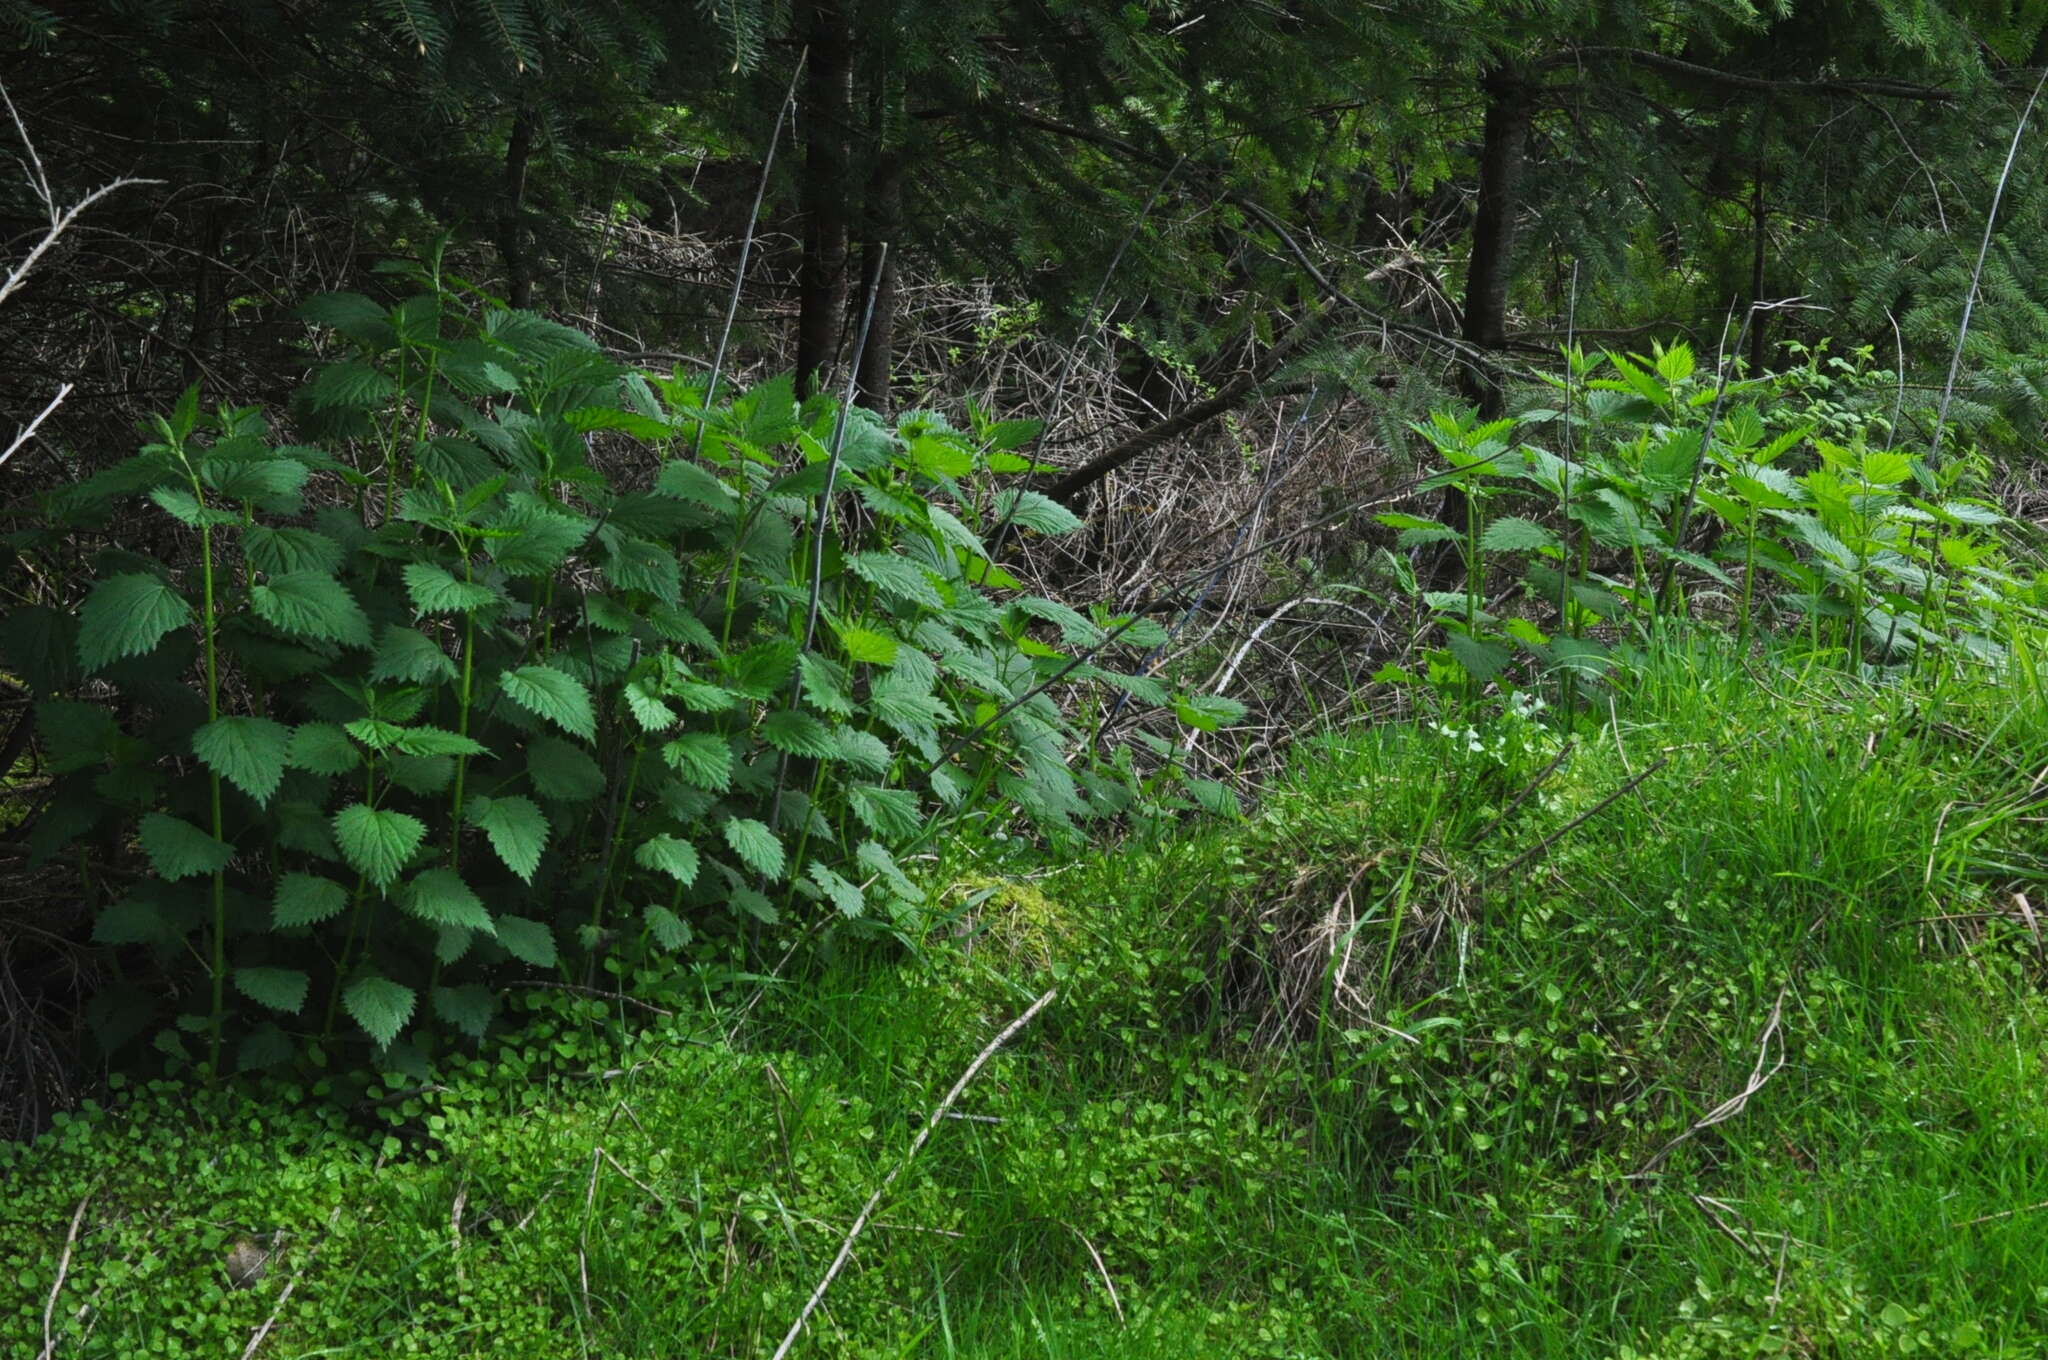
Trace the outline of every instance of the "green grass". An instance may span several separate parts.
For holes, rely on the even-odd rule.
[[[1001,1025],[1050,985],[1061,997],[986,1070],[891,1192],[794,1354],[870,1357],[1313,1356],[2036,1356],[2048,1349],[2048,1209],[2048,1037],[2040,944],[2011,912],[2011,888],[2039,878],[2045,841],[2028,789],[2048,758],[2048,704],[2033,684],[1868,690],[1816,665],[1750,669],[1711,649],[1679,649],[1618,686],[1612,709],[1568,736],[1524,717],[1348,729],[1309,742],[1251,819],[1003,879],[963,850],[936,877],[959,916],[914,960],[850,953],[769,987],[709,976],[665,1018],[539,993],[524,1037],[490,1046],[439,1090],[352,1115],[308,1099],[143,1089],[0,1159],[0,1352],[35,1354],[66,1228],[90,1194],[55,1315],[61,1355],[234,1354],[276,1308],[267,1355],[768,1356],[933,1103]],[[221,1262],[236,1236],[283,1231],[278,1261],[252,1288],[230,1289]],[[1701,1120],[1747,1084],[1761,1057],[1765,1081],[1721,1123]]]

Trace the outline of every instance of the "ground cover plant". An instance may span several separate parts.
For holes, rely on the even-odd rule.
[[[262,1354],[764,1355],[781,1338],[859,1209],[968,1059],[1044,987],[1060,994],[990,1065],[888,1196],[803,1341],[808,1354],[1014,1356],[1117,1354],[1633,1356],[2034,1355],[2048,1337],[2047,1125],[2038,1096],[2048,1049],[2037,927],[2015,896],[2048,849],[2026,811],[2048,744],[2048,697],[2037,683],[1874,686],[1810,656],[1770,664],[1707,644],[1671,650],[1618,678],[1613,714],[1565,733],[1524,709],[1341,730],[1314,741],[1249,822],[1111,850],[1014,882],[957,857],[928,881],[956,931],[910,965],[858,951],[763,988],[728,981],[655,1010],[553,993],[523,996],[520,1037],[490,1043],[427,1091],[393,1084],[348,1111],[280,1082],[260,1094],[130,1086],[6,1159],[7,1346],[37,1350],[47,1304],[61,1354],[219,1353],[276,1317]],[[230,1282],[237,1251],[266,1260],[252,1281]]]

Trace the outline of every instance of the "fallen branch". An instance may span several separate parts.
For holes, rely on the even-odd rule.
[[[771,1360],[784,1360],[835,1279],[850,1258],[855,1242],[893,1183],[913,1161],[938,1124],[990,1059],[1057,997],[1057,988],[1046,991],[983,1048],[924,1124],[905,1155],[883,1179],[849,1229],[839,1251],[773,1355]]]
[[[1759,1091],[1786,1065],[1787,1057],[1780,1031],[1783,1005],[1789,988],[1789,984],[1781,988],[1759,1040],[1758,1050],[1751,1074],[1743,1088],[1670,1140],[1647,1160],[1629,1179],[1646,1179],[1676,1148],[1704,1130],[1733,1118],[1745,1109],[1749,1100]],[[1777,1061],[1766,1072],[1765,1063],[1775,1038],[1777,1045]]]
[[[55,1353],[55,1339],[53,1324],[56,1303],[66,1279],[86,1209],[91,1199],[90,1191],[78,1204],[72,1218],[58,1266],[55,1280],[46,1301],[43,1317],[44,1345],[39,1360],[49,1360]]]

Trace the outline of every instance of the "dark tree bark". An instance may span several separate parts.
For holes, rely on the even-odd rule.
[[[861,305],[873,307],[865,343],[855,362],[857,403],[887,417],[892,411],[893,332],[897,300],[897,255],[885,247],[897,238],[901,215],[902,153],[887,149],[878,156],[869,181],[862,242]]]
[[[507,275],[507,296],[513,308],[526,308],[532,303],[533,269],[525,244],[524,219],[526,185],[535,132],[535,116],[530,108],[522,106],[515,114],[506,152],[500,215],[496,227],[497,246]]]
[[[847,291],[848,222],[847,217],[847,132],[850,119],[852,63],[851,38],[842,0],[805,0],[798,11],[799,33],[809,50],[801,110],[805,141],[805,162],[801,198],[803,222],[795,383],[799,398],[811,396],[832,358],[838,339]]]

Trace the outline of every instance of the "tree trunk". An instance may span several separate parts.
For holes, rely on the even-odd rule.
[[[1504,404],[1499,373],[1489,356],[1505,346],[1507,302],[1513,271],[1513,241],[1525,147],[1533,106],[1532,92],[1516,73],[1505,67],[1491,67],[1480,79],[1486,99],[1476,205],[1460,336],[1473,351],[1461,357],[1460,388],[1485,420],[1499,417]],[[1455,543],[1445,543],[1428,571],[1431,588],[1446,589],[1463,574],[1463,561]],[[1442,523],[1461,528],[1467,520],[1466,496],[1454,483],[1443,487],[1437,517]]]
[[[512,308],[525,309],[532,303],[533,271],[524,240],[524,196],[535,131],[535,117],[530,107],[521,106],[515,114],[506,152],[500,215],[497,225],[497,243],[507,278],[507,295]]]
[[[902,153],[891,150],[879,154],[869,184],[863,236],[861,306],[872,306],[866,341],[856,361],[857,403],[887,417],[892,411],[893,327],[897,296],[897,255],[884,247],[897,236],[900,219]]]
[[[801,197],[803,221],[795,384],[800,399],[812,395],[834,356],[847,290],[848,226],[846,204],[847,132],[850,119],[852,60],[850,35],[842,0],[805,0],[797,14],[809,52],[802,111],[805,140],[805,162]]]

